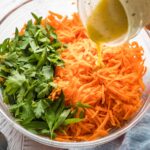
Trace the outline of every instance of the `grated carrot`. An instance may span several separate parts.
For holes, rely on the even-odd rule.
[[[93,107],[85,109],[85,117],[83,121],[75,124],[72,124],[64,128],[66,135],[62,133],[58,132],[56,140],[63,141],[83,141],[92,140],[108,135],[112,129],[121,127],[126,121],[132,118],[142,105],[142,93],[145,88],[142,78],[147,69],[144,67],[143,52],[143,48],[139,46],[137,42],[127,43],[121,46],[112,48],[104,46],[102,48],[102,55],[104,66],[101,68],[96,65],[97,57],[98,59],[96,46],[88,37],[86,31],[81,22],[77,13],[73,14],[72,18],[63,17],[58,14],[49,11],[50,15],[42,22],[47,22],[55,28],[58,35],[59,40],[65,44],[67,44],[67,48],[60,54],[65,63],[65,68],[57,67],[56,69],[55,76],[55,81],[58,85],[63,91],[65,95],[65,100],[66,104],[70,104],[75,106],[78,101],[91,105]]]

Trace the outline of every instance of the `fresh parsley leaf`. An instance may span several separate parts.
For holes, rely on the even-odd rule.
[[[49,127],[50,133],[51,138],[52,138],[53,132],[53,126],[56,118],[55,117],[55,113],[51,107],[48,111],[47,109],[47,112],[45,114],[46,121]]]
[[[70,109],[66,109],[68,110],[63,110],[63,111],[58,118],[54,124],[53,129],[54,130],[55,130],[60,126],[62,125],[69,115],[70,113]]]
[[[35,117],[33,110],[33,108],[32,108],[30,103],[26,101],[24,105],[22,107],[22,111],[20,113],[20,117],[19,118],[23,121],[20,123],[25,124],[26,124],[32,121]]]
[[[23,87],[23,84],[26,80],[25,76],[23,75],[25,74],[21,74],[16,71],[12,73],[12,76],[9,76],[5,82],[4,85],[6,86],[5,91],[11,95],[16,93],[20,88],[22,85]]]
[[[36,24],[40,24],[42,19],[42,17],[38,17],[36,14],[32,13],[31,13],[34,18],[36,22]]]
[[[33,104],[32,104],[36,118],[38,118],[43,117],[41,116],[45,113],[45,109],[49,106],[48,105],[44,100],[41,100],[37,102],[33,102]]]
[[[54,72],[53,68],[50,66],[43,66],[42,70],[41,70],[44,78],[46,79],[44,80],[53,80]]]
[[[38,69],[43,66],[47,59],[47,53],[46,49],[44,49],[40,58],[37,64],[37,69]]]
[[[91,108],[92,106],[91,105],[79,102],[77,102],[76,105],[77,107],[86,108]]]
[[[63,124],[63,125],[67,125],[77,123],[82,121],[84,119],[78,118],[69,118],[71,119],[66,119]]]
[[[29,123],[24,125],[24,127],[28,129],[41,130],[41,129],[43,130],[46,129],[44,130],[48,129],[48,126],[46,122],[42,121],[32,121]]]

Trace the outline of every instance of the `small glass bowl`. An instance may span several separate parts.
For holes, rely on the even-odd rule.
[[[143,105],[142,107],[137,114],[122,127],[119,129],[115,130],[109,134],[109,135],[99,139],[93,141],[77,142],[61,142],[49,139],[48,137],[39,136],[32,133],[25,129],[16,122],[9,112],[6,104],[3,103],[2,99],[2,95],[0,95],[0,111],[12,126],[13,127],[20,132],[31,139],[43,144],[59,148],[63,148],[70,149],[77,148],[81,149],[86,148],[92,148],[96,146],[104,144],[113,140],[125,133],[139,121],[143,116],[148,109],[149,108],[150,98],[148,91],[150,91],[150,79],[149,81],[150,73],[150,39],[146,31],[143,29],[136,38],[132,39],[137,41],[144,49],[145,66],[147,66],[147,71],[143,79],[145,83],[146,87],[146,89],[144,93],[142,98],[143,100]],[[31,12],[34,12],[36,14],[44,17],[48,15],[48,11],[50,10],[59,13],[63,15],[67,15],[70,17],[73,12],[78,12],[77,7],[77,1],[75,0],[60,0],[62,1],[56,0],[28,0],[26,1],[15,8],[3,18],[0,22],[0,42],[2,42],[5,38],[10,37],[12,36],[14,32],[16,27],[21,28],[28,20],[32,18],[31,16]]]

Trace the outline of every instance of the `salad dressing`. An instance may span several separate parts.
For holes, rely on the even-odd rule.
[[[124,9],[119,0],[99,0],[99,2],[95,8],[92,13],[89,17],[87,21],[87,29],[89,37],[95,42],[98,48],[98,62],[100,66],[102,63],[101,52],[101,48],[103,44],[104,43],[112,41],[117,38],[121,36],[127,32],[128,28],[128,22],[126,14]]]

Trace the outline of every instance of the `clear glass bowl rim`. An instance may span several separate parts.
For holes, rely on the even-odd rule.
[[[143,106],[132,120],[127,123],[128,124],[124,126],[114,132],[113,132],[107,136],[104,137],[93,141],[77,142],[61,142],[49,139],[50,138],[41,137],[43,136],[36,135],[23,128],[22,126],[15,122],[13,118],[8,115],[5,111],[6,108],[5,107],[1,100],[0,101],[0,112],[5,118],[8,122],[13,127],[21,133],[26,136],[33,140],[34,140],[45,145],[51,146],[59,148],[86,148],[84,147],[88,148],[93,147],[107,143],[117,138],[125,133],[130,129],[136,125],[142,118],[147,110],[148,110],[150,102],[150,96],[149,96]],[[27,0],[17,6],[9,12],[0,20],[0,24],[1,24],[10,16],[16,11],[19,9],[21,9],[24,5],[29,4],[29,3],[35,1],[33,0]],[[0,93],[0,99],[2,99],[2,95]]]

